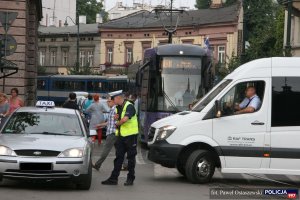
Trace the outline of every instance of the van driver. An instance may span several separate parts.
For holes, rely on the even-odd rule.
[[[260,108],[261,104],[261,101],[259,97],[257,96],[256,92],[256,88],[252,86],[248,86],[246,90],[246,96],[244,100],[239,104],[236,105],[235,108],[236,111],[235,114],[252,113],[256,111]]]

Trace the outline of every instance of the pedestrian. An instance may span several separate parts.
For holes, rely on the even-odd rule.
[[[4,93],[0,93],[0,114],[1,120],[0,118],[1,124],[0,122],[0,127],[1,129],[4,124],[7,118],[7,117],[9,114],[10,105],[9,105],[7,97]]]
[[[85,111],[91,115],[89,126],[90,133],[91,131],[95,131],[97,132],[98,140],[98,144],[101,144],[102,136],[102,128],[97,128],[97,126],[99,123],[103,123],[105,120],[104,116],[104,112],[108,112],[110,111],[105,109],[107,108],[103,105],[103,103],[99,101],[100,97],[97,93],[94,97],[93,96],[94,101]]]
[[[79,107],[76,100],[76,93],[71,92],[70,94],[69,92],[69,99],[64,103],[62,107],[65,108],[73,109],[78,110],[79,110]]]
[[[89,113],[86,112],[86,110],[93,102],[93,98],[92,94],[88,94],[87,100],[86,98],[82,103],[82,110],[84,115],[86,119],[87,120],[89,121],[91,117]]]
[[[110,109],[110,113],[109,111],[107,122],[102,123],[97,125],[97,128],[102,128],[106,126],[106,139],[105,143],[103,147],[103,150],[100,157],[97,161],[93,166],[93,168],[97,170],[98,172],[101,167],[102,164],[107,157],[108,155],[115,143],[117,138],[116,137],[116,125],[115,127],[116,122],[115,117],[116,111],[116,107],[113,100],[111,96],[108,96],[107,99],[107,103]]]
[[[19,108],[24,106],[24,102],[23,101],[19,96],[19,92],[17,88],[12,88],[11,91],[11,96],[9,100],[9,104],[10,106],[9,110],[9,114],[13,113],[15,110]]]
[[[102,184],[107,185],[118,185],[118,179],[122,166],[124,159],[125,154],[127,153],[128,165],[128,170],[127,179],[124,185],[129,186],[133,185],[135,178],[135,169],[137,150],[138,123],[136,112],[132,103],[124,99],[124,94],[123,96],[122,90],[111,93],[111,95],[114,99],[114,101],[117,106],[117,113],[114,118],[119,121],[116,124],[117,128],[116,132],[117,140],[115,144],[116,150],[116,157],[114,161],[114,168],[110,176],[107,180],[103,181]]]

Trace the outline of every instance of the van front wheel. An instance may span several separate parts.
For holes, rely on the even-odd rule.
[[[185,170],[186,176],[189,181],[193,183],[206,183],[210,182],[215,170],[215,162],[213,158],[209,152],[205,150],[197,150],[193,152],[192,152],[187,160]]]

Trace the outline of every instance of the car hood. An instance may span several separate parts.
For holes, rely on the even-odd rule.
[[[32,135],[28,134],[1,134],[0,137],[0,145],[3,145],[10,148],[14,150],[20,150],[20,149],[24,150],[33,149],[42,150],[63,151],[70,148],[83,147],[85,147],[87,141],[85,137],[81,136],[68,136],[48,135],[36,134]]]
[[[184,111],[165,118],[159,120],[153,123],[151,126],[155,128],[160,128],[164,126],[170,125],[178,127],[182,125],[184,125],[198,121],[202,119],[205,114],[205,113],[194,112],[188,111]]]

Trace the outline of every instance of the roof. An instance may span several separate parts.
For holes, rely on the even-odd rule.
[[[176,55],[180,56],[180,55],[199,56],[203,56],[207,55],[207,51],[203,48],[199,46],[195,45],[185,44],[165,44],[167,45],[162,45],[154,48],[157,54],[158,55]]]
[[[37,107],[23,107],[19,108],[16,112],[26,112],[41,113],[45,112],[49,113],[64,114],[76,114],[76,111],[73,109],[63,108],[57,107],[53,108],[49,108],[45,109],[47,108]]]
[[[106,76],[94,75],[53,75],[49,76],[38,76],[38,78],[54,78],[71,79],[127,79],[127,76],[125,75]]]
[[[240,4],[238,3],[231,6],[220,8],[214,8],[194,10],[187,11],[182,14],[180,18],[178,26],[193,26],[206,25],[220,23],[237,22],[240,8]],[[153,28],[162,26],[162,20],[167,26],[169,22],[170,24],[170,20],[169,16],[161,16],[161,20],[157,17],[155,13],[147,11],[140,11],[130,15],[103,23],[104,24],[99,24],[99,28],[127,28],[125,29],[134,28]],[[177,16],[174,14],[173,20],[173,25],[176,23],[174,23],[177,19]]]
[[[41,35],[50,35],[48,34],[55,35],[73,34],[76,35],[77,33],[77,25],[73,25],[73,26],[62,27],[58,27],[50,26],[48,27],[40,26],[38,30],[40,36]],[[79,27],[79,32],[81,35],[84,34],[99,34],[98,31],[98,23],[93,23],[95,24],[80,24]]]
[[[225,79],[236,79],[234,80],[249,78],[267,78],[272,76],[287,77],[296,77],[300,76],[300,69],[299,67],[300,57],[274,57],[270,58],[263,58],[254,60],[244,64],[239,67],[232,72],[232,73],[225,77]]]

